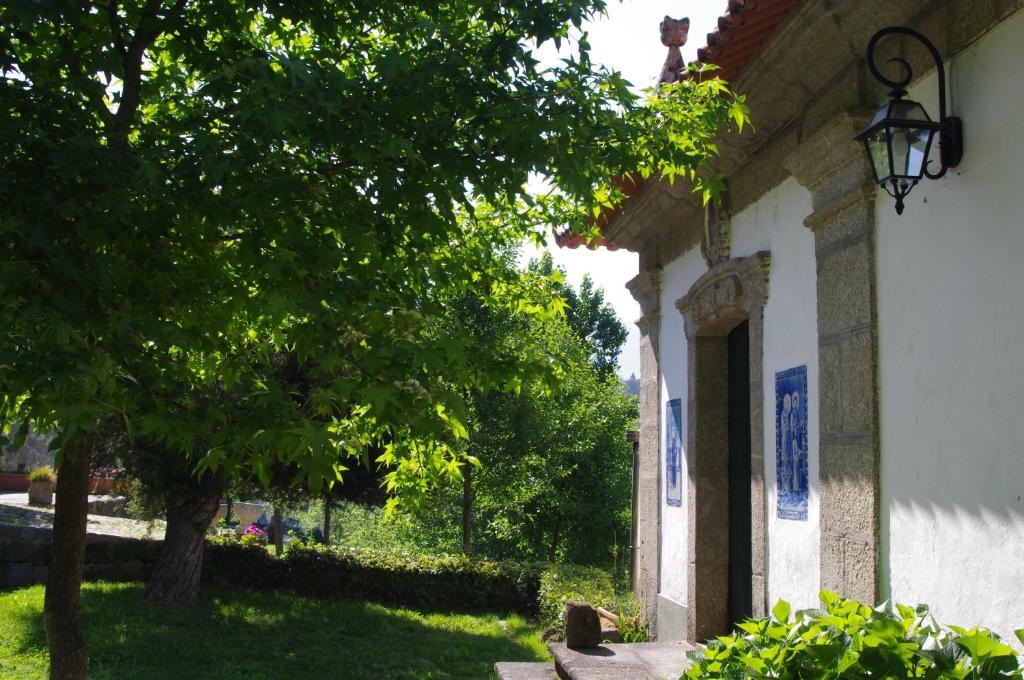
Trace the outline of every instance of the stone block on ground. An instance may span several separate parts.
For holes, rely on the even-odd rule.
[[[499,680],[552,680],[556,678],[554,664],[541,662],[500,662],[495,664],[495,670]]]
[[[619,629],[613,624],[603,618],[600,620],[601,626],[601,630],[600,634],[602,643],[622,643],[622,638]]]
[[[622,638],[618,626],[619,620],[618,616],[601,607],[596,607],[601,627],[601,638],[603,643],[622,643]]]
[[[572,649],[585,649],[594,648],[600,645],[602,640],[602,630],[600,618],[595,608],[584,602],[568,602],[565,606],[565,645]]]
[[[0,543],[4,546],[2,559],[6,562],[41,562],[46,560],[50,538],[50,530],[33,527],[0,524]]]

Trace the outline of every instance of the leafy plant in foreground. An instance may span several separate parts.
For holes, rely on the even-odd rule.
[[[824,590],[820,596],[825,608],[791,611],[790,603],[780,600],[768,618],[741,622],[736,633],[709,641],[704,650],[689,653],[693,664],[683,678],[768,678],[795,679],[912,678],[978,680],[1001,678],[1024,678],[1024,670],[1016,653],[995,634],[983,628],[942,627],[936,622],[927,605],[912,607],[886,603],[875,608]],[[1024,629],[1016,634],[1024,642]]]

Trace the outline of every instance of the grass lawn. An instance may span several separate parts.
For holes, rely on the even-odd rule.
[[[83,620],[90,649],[90,678],[216,678],[220,679],[293,678],[397,679],[402,678],[492,678],[495,661],[535,661],[549,658],[535,625],[513,615],[506,618],[507,631],[499,625],[499,616],[426,613],[347,600],[309,599],[288,594],[205,587],[197,605],[168,607],[142,601],[142,584],[87,583],[82,590]],[[0,679],[46,678],[47,654],[42,622],[43,586],[0,593]]]

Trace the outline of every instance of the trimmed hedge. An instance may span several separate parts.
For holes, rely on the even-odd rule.
[[[454,611],[516,611],[531,616],[539,615],[545,624],[560,627],[565,601],[582,600],[613,609],[617,601],[609,573],[593,567],[465,559],[461,557],[387,553],[356,549],[340,549],[291,541],[282,557],[276,557],[260,545],[242,543],[233,536],[208,538],[204,555],[203,582],[265,590],[284,590],[312,596],[350,598],[415,608]],[[138,580],[147,578],[161,551],[162,541],[120,538],[89,541],[86,548],[85,577],[106,580]],[[39,534],[43,531],[21,527],[0,528],[0,557],[0,584],[5,583],[6,561],[28,570],[25,583],[44,580],[50,545]]]
[[[367,550],[341,549],[291,542],[282,558],[275,557],[259,546],[246,546],[232,539],[213,539],[208,542],[204,562],[204,581],[261,589],[286,590],[306,595],[340,597],[419,608],[470,611],[490,610],[517,611],[535,615],[541,568],[538,564],[469,560],[461,557],[379,553]]]

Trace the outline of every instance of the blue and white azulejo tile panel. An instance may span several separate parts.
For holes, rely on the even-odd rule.
[[[777,483],[777,516],[782,519],[806,521],[808,514],[808,433],[807,366],[803,365],[776,374],[776,461]]]
[[[682,426],[681,399],[677,398],[666,402],[666,432],[665,455],[666,505],[680,508],[682,500],[682,480],[681,470],[682,448]]]

